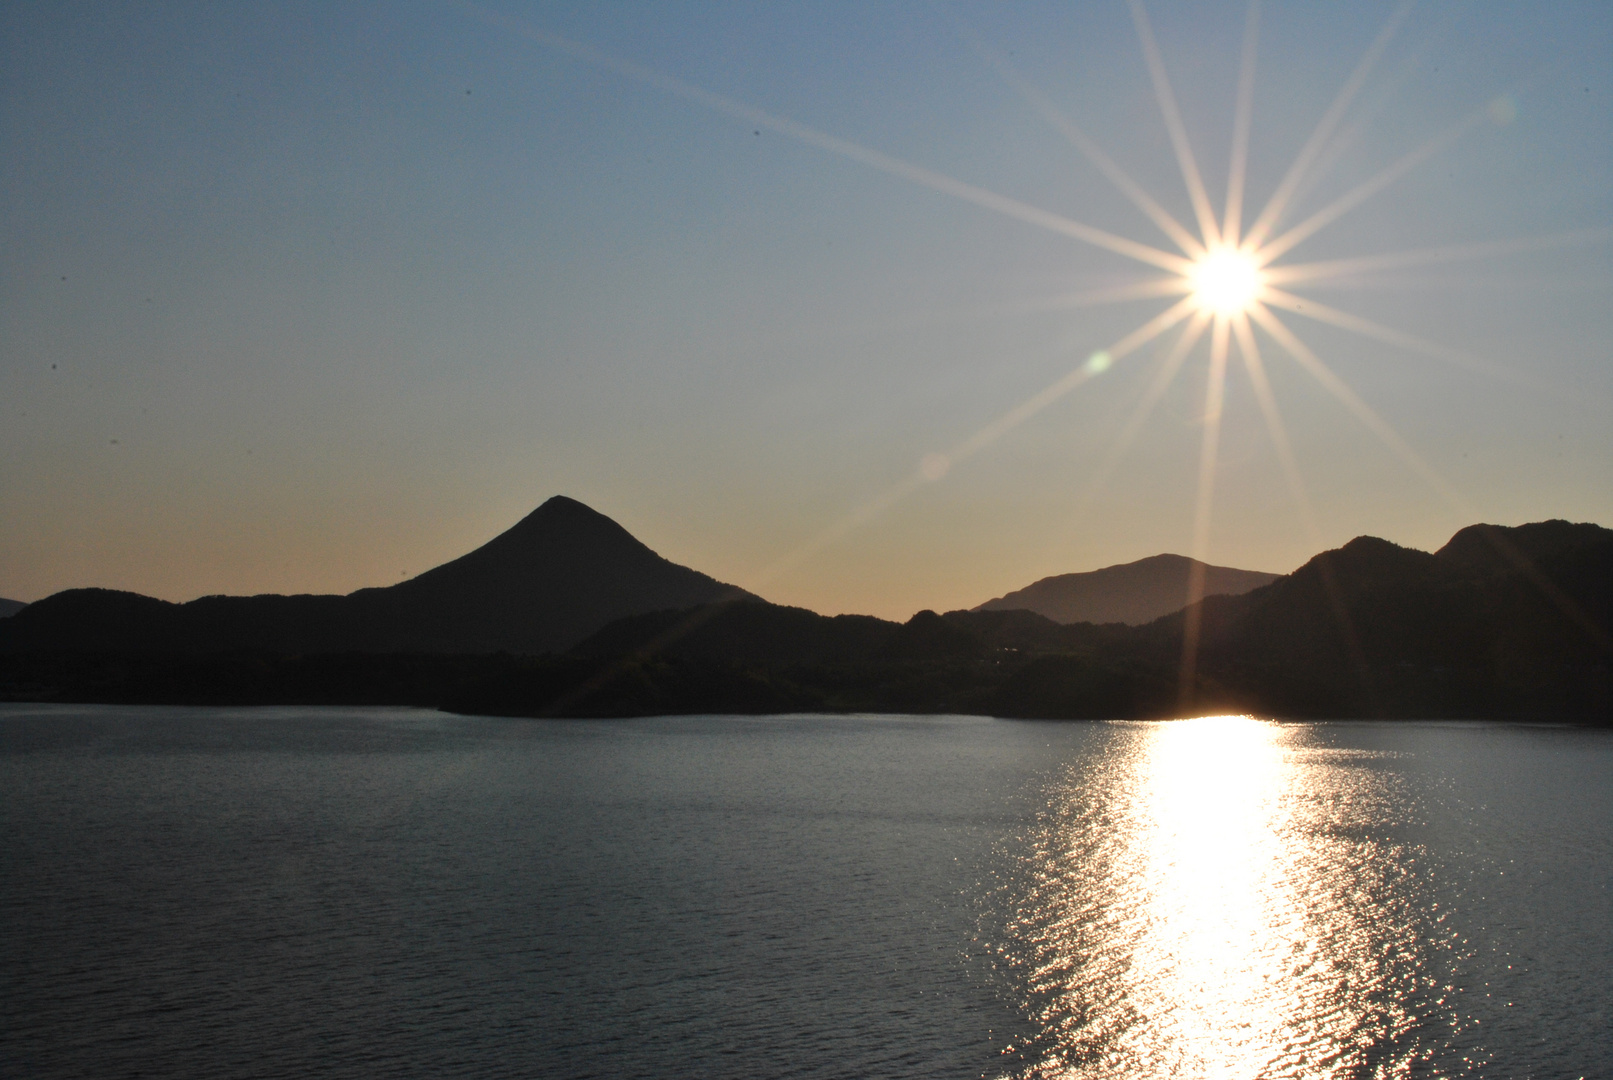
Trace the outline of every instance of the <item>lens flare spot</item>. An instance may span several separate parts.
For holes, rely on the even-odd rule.
[[[1087,371],[1094,375],[1103,373],[1111,367],[1113,362],[1112,357],[1106,350],[1098,350],[1091,354],[1085,365]]]
[[[920,473],[925,480],[933,482],[942,479],[949,471],[952,463],[950,457],[943,453],[936,452],[925,455],[920,462]]]
[[[1211,251],[1195,263],[1188,277],[1194,297],[1203,311],[1224,317],[1246,312],[1259,297],[1264,277],[1253,255],[1228,247],[1222,247]]]

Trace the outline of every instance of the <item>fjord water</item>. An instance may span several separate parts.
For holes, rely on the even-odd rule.
[[[1275,724],[1230,717],[1168,723],[1028,723],[957,717],[697,717],[575,722],[477,719],[406,710],[232,710],[0,705],[0,1073],[39,1076],[792,1076],[1575,1077],[1613,1073],[1613,732],[1529,726],[1347,723]]]

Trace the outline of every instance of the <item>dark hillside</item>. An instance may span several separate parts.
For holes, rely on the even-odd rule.
[[[1281,715],[1607,717],[1613,709],[1608,672],[1613,654],[1613,530],[1554,522],[1514,529],[1480,525],[1464,530],[1436,555],[1419,552],[1366,536],[1317,556],[1291,575],[1239,598],[1215,598],[1204,603],[1201,670],[1259,710]],[[1158,657],[1180,645],[1181,614],[1147,628]],[[1507,554],[1495,555],[1497,538]]]
[[[1436,553],[1436,557],[1450,565],[1463,567],[1477,573],[1490,575],[1516,572],[1530,563],[1553,559],[1577,550],[1598,545],[1613,540],[1613,531],[1593,524],[1551,520],[1512,527],[1478,524],[1461,529]]]
[[[398,585],[356,592],[349,597],[355,604],[399,623],[397,632],[384,645],[391,651],[478,652],[498,650],[532,654],[564,650],[616,618],[648,611],[690,607],[725,599],[755,598],[743,590],[662,558],[609,518],[572,499],[556,495],[515,526],[474,551]]]
[[[1182,608],[1186,602],[1190,573],[1196,561],[1180,555],[1160,554],[1133,562],[1085,572],[1045,577],[1026,587],[980,605],[974,611],[1030,610],[1058,623],[1122,623],[1139,626]],[[1277,578],[1276,574],[1200,564],[1204,569],[1204,595],[1235,595],[1245,593]]]
[[[869,616],[844,615],[828,617],[803,609],[750,600],[715,604],[695,610],[670,610],[626,617],[607,626],[575,646],[572,652],[578,656],[599,657],[651,654],[700,659],[779,664],[813,664],[865,660],[887,646],[901,625]]]
[[[261,651],[284,653],[355,652],[516,653],[560,652],[613,620],[636,613],[749,597],[744,591],[662,558],[610,519],[573,500],[555,496],[503,534],[469,554],[395,586],[361,590],[346,596],[213,596],[179,604],[102,589],[69,590],[37,602],[0,623],[0,651],[122,651],[142,653]]]
[[[820,711],[963,712],[1038,718],[1138,718],[1229,709],[1283,717],[1495,718],[1613,724],[1613,531],[1555,521],[1520,527],[1474,526],[1432,555],[1366,536],[1316,556],[1293,573],[1240,595],[1209,596],[1195,609],[1201,631],[1195,682],[1183,705],[1178,685],[1187,610],[1142,625],[1059,623],[1028,610],[922,611],[904,623],[771,605],[663,561],[587,508],[563,503],[522,532],[401,587],[345,597],[210,597],[183,606],[103,589],[61,593],[0,622],[0,697],[29,700],[230,703],[404,703],[521,716],[622,716],[667,713]],[[622,580],[640,580],[639,596],[717,595],[695,604],[668,603],[601,622],[564,654],[518,656],[519,647],[477,656],[407,642],[556,642],[558,630],[630,601]],[[488,616],[479,623],[466,596],[480,596]],[[561,566],[576,568],[572,580],[555,584]],[[365,636],[371,648],[347,648],[341,643]],[[34,649],[14,648],[19,626]]]

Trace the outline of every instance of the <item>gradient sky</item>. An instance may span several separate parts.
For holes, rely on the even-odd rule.
[[[29,601],[75,585],[123,588],[177,600],[218,592],[340,592],[398,581],[480,545],[554,493],[581,498],[668,557],[787,604],[896,617],[975,604],[1041,577],[1192,548],[1208,349],[1202,343],[1105,484],[1091,481],[1172,339],[1129,355],[930,482],[912,481],[926,456],[954,448],[1171,303],[1166,299],[1072,308],[1058,298],[1152,275],[1143,265],[887,172],[577,53],[556,38],[982,189],[1156,246],[1170,243],[983,55],[1003,59],[1185,224],[1193,215],[1126,3],[488,4],[7,4],[0,11],[0,595]],[[1486,121],[1295,250],[1290,262],[1534,238],[1482,258],[1377,271],[1305,294],[1449,349],[1435,358],[1285,313],[1284,321],[1426,461],[1444,495],[1265,338],[1260,341],[1317,525],[1303,527],[1254,396],[1236,364],[1228,386],[1207,555],[1213,562],[1282,572],[1363,532],[1429,550],[1475,519],[1510,524],[1555,517],[1613,525],[1613,5],[1426,2],[1415,7],[1392,39],[1284,221],[1296,222],[1487,105]],[[1254,96],[1247,217],[1258,210],[1396,7],[1393,3],[1263,5]],[[1226,192],[1245,4],[1149,2],[1148,9],[1212,202]]]

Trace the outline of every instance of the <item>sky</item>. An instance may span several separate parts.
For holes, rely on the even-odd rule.
[[[1255,321],[1275,430],[1233,336],[1219,409],[1210,331],[1166,384],[1160,374],[1189,319],[1135,349],[1107,352],[1181,296],[1104,301],[1164,272],[1090,239],[1100,234],[1182,256],[1168,234],[1082,148],[1093,148],[1196,237],[1196,209],[1126,0],[1089,3],[338,3],[9,4],[0,14],[0,596],[32,601],[64,588],[100,585],[178,600],[214,593],[343,592],[401,581],[482,544],[556,493],[582,499],[667,557],[785,604],[894,617],[974,605],[1040,578],[1172,551],[1279,573],[1361,533],[1433,550],[1464,524],[1564,518],[1613,525],[1613,8],[1604,3],[1263,3],[1257,14],[1243,221],[1254,221],[1358,70],[1365,70],[1296,179],[1272,235],[1364,194],[1271,266],[1438,250],[1291,286],[1300,309],[1269,309],[1323,368],[1319,377]],[[1208,203],[1224,225],[1249,14],[1246,3],[1148,1],[1144,10]]]

